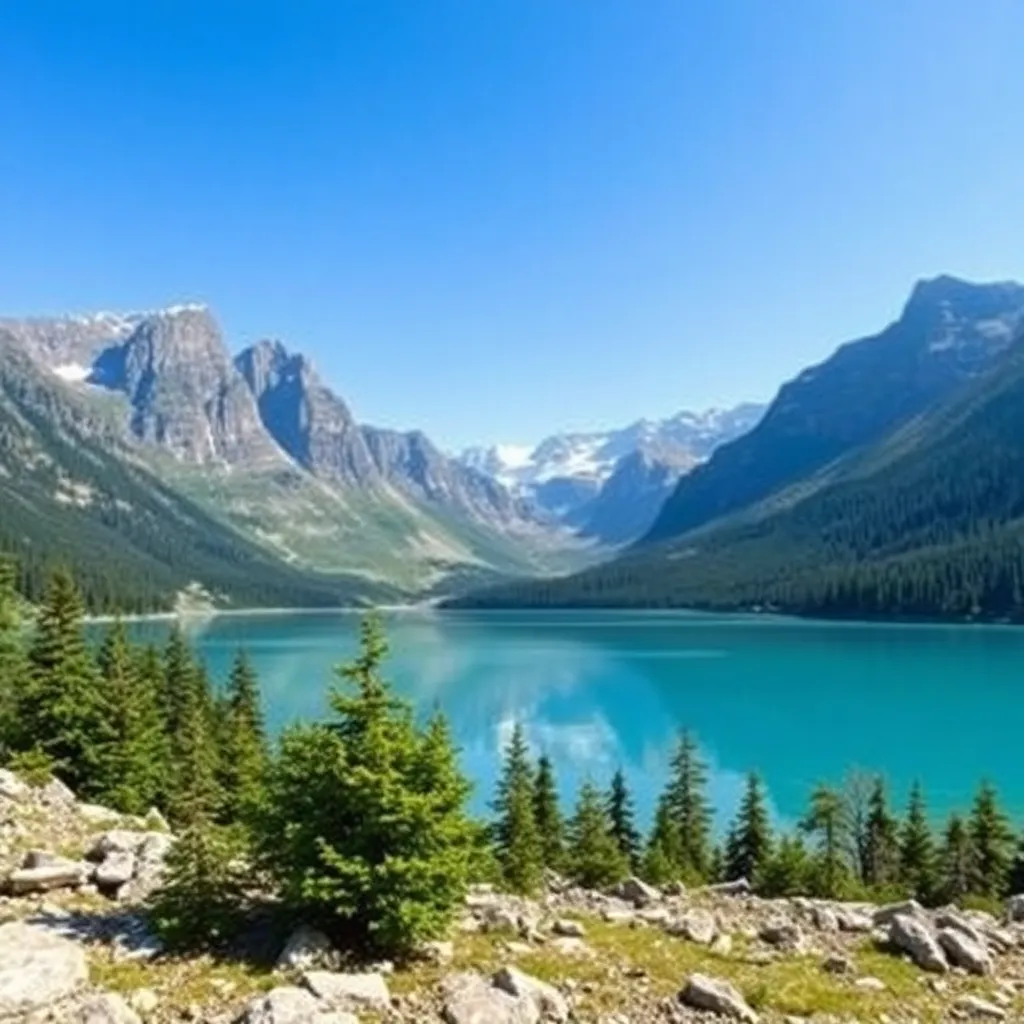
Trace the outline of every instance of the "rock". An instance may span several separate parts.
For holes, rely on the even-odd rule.
[[[955,1004],[955,1008],[973,1018],[996,1020],[1005,1020],[1007,1016],[1006,1011],[997,1005],[973,995],[967,995],[958,999]]]
[[[333,965],[336,954],[329,938],[318,930],[307,925],[302,924],[292,932],[276,962],[276,970],[306,970],[318,967],[329,967]]]
[[[710,952],[718,956],[725,957],[731,954],[733,947],[733,941],[731,936],[726,933],[719,933],[710,946]]]
[[[873,927],[884,927],[889,925],[896,916],[911,918],[922,920],[927,920],[927,916],[922,906],[914,898],[878,908],[872,914]]]
[[[551,941],[548,948],[562,955],[576,957],[588,957],[594,954],[591,948],[586,944],[584,940],[574,937],[557,937]]]
[[[41,789],[40,795],[43,802],[53,807],[73,808],[77,802],[75,795],[71,789],[55,776]]]
[[[977,942],[962,931],[948,926],[937,934],[937,941],[948,957],[950,962],[976,975],[991,974],[993,967],[991,956],[983,943]]]
[[[663,927],[669,923],[672,917],[671,912],[668,907],[662,906],[646,908],[636,912],[636,916],[645,923],[655,926]]]
[[[886,990],[886,984],[881,980],[872,976],[867,976],[856,979],[854,982],[855,987],[864,991],[877,992],[882,992]]]
[[[951,910],[945,910],[936,914],[934,918],[934,926],[939,929],[953,929],[965,935],[975,943],[981,945],[985,944],[985,939],[980,931],[972,922],[962,915]]]
[[[0,769],[0,797],[16,802],[21,802],[28,798],[31,792],[30,787],[19,779],[14,773],[6,769]]]
[[[692,942],[702,945],[710,945],[714,938],[717,931],[717,927],[714,918],[706,911],[698,909],[691,911],[670,924],[666,929],[670,934],[682,937]]]
[[[1011,922],[1024,922],[1024,894],[1018,894],[1007,898],[1005,910],[1007,920]]]
[[[792,951],[802,949],[804,940],[802,931],[798,925],[794,922],[783,919],[770,922],[760,929],[759,936],[762,941],[781,949]]]
[[[552,926],[552,932],[557,936],[581,939],[586,936],[586,929],[580,922],[570,919],[556,919]]]
[[[447,977],[442,984],[443,1011],[442,1015],[447,1024],[539,1024],[540,1010],[532,999],[520,998],[494,987],[478,974],[466,973]]]
[[[118,812],[104,806],[86,803],[79,803],[77,809],[80,816],[88,823],[94,825],[102,825],[106,823],[115,823],[122,817]]]
[[[635,876],[631,876],[622,882],[615,888],[614,893],[618,898],[634,903],[639,909],[661,900],[661,895],[659,891]]]
[[[156,993],[151,989],[145,988],[134,990],[128,998],[129,1005],[138,1013],[143,1016],[147,1016],[155,1011],[159,1005],[160,1000]]]
[[[901,914],[897,914],[892,917],[889,928],[888,939],[893,946],[909,955],[912,961],[922,969],[943,974],[949,968],[942,949],[935,937],[923,922],[913,917]]]
[[[564,997],[551,985],[534,978],[512,967],[505,967],[498,971],[493,978],[493,986],[517,998],[532,1000],[542,1018],[565,1023],[569,1017],[569,1007]]]
[[[76,1024],[141,1024],[138,1014],[119,996],[112,993],[98,993],[88,997],[76,1006],[69,1019]]]
[[[78,862],[66,861],[46,866],[18,869],[10,873],[7,880],[7,889],[13,895],[48,892],[56,889],[78,887],[87,881],[89,873],[88,867]]]
[[[830,954],[822,963],[822,969],[827,973],[835,975],[846,975],[854,973],[855,969],[853,962],[848,957],[838,954]]]
[[[148,836],[148,833],[121,829],[115,829],[100,833],[92,838],[89,844],[86,859],[96,862],[102,862],[110,855],[115,854],[136,853]]]
[[[601,915],[603,920],[608,923],[621,925],[630,923],[638,918],[634,911],[613,909],[607,908],[603,910]],[[641,920],[647,920],[642,917]]]
[[[116,894],[120,888],[132,879],[135,873],[136,859],[134,853],[116,852],[110,854],[96,869],[94,879],[101,892]]]
[[[847,908],[835,908],[833,911],[840,931],[851,933],[867,933],[872,931],[874,927],[874,922],[872,917],[865,913]]]
[[[839,920],[836,913],[831,908],[823,906],[816,906],[812,908],[811,915],[814,925],[819,931],[835,932],[840,929]]]
[[[686,895],[686,887],[683,882],[677,880],[669,882],[662,886],[662,891],[665,896],[670,897],[682,897]]]
[[[283,986],[274,989],[264,996],[251,1000],[241,1018],[242,1024],[358,1024],[357,1018],[350,1014],[327,1011],[308,990],[288,986]]]
[[[739,991],[727,981],[695,973],[688,980],[679,997],[680,1001],[698,1010],[705,1010],[753,1024],[757,1024],[758,1016],[745,1001]]]
[[[306,971],[303,976],[303,983],[314,995],[333,1009],[343,1010],[357,1008],[386,1009],[391,1003],[390,995],[384,976],[378,973],[341,973],[322,971]]]
[[[48,1007],[72,995],[87,981],[88,971],[84,951],[79,945],[41,928],[21,923],[11,923],[0,926],[0,1019],[17,1015],[25,1015]]]
[[[421,957],[428,962],[438,965],[445,965],[451,963],[454,958],[455,952],[453,942],[438,940],[424,943],[420,950]]]

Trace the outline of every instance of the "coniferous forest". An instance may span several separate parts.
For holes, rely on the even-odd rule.
[[[272,740],[264,726],[259,679],[242,651],[226,681],[214,684],[179,629],[173,629],[162,649],[134,644],[121,623],[112,624],[97,647],[85,639],[82,596],[68,573],[53,574],[34,624],[24,623],[13,568],[6,562],[0,572],[0,741],[5,764],[28,777],[58,776],[84,798],[132,815],[160,809],[180,837],[170,856],[168,879],[151,904],[152,919],[168,943],[185,949],[229,946],[270,895],[279,913],[316,924],[349,945],[399,955],[443,933],[471,881],[490,881],[514,893],[537,894],[553,872],[583,887],[606,889],[634,874],[653,884],[697,885],[746,879],[760,895],[887,899],[912,896],[926,904],[988,905],[1024,888],[1024,836],[1018,838],[990,783],[981,782],[972,805],[934,830],[922,785],[914,785],[904,808],[894,808],[883,778],[855,772],[840,784],[815,787],[797,829],[780,832],[770,818],[764,781],[752,771],[734,819],[722,831],[708,798],[707,770],[694,735],[681,731],[651,828],[642,835],[625,773],[584,781],[572,807],[561,806],[554,764],[543,754],[535,760],[521,724],[511,736],[488,821],[476,821],[468,811],[472,785],[463,773],[446,720],[439,711],[423,722],[392,692],[383,673],[388,644],[378,618],[364,620],[358,655],[336,673],[327,720],[294,725]]]

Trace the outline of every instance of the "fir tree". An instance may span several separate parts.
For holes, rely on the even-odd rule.
[[[823,785],[816,788],[812,794],[808,813],[800,826],[809,835],[816,837],[818,849],[813,868],[815,894],[829,898],[840,897],[847,880],[848,872],[843,853],[848,831],[843,799],[836,790]]]
[[[1024,893],[1024,833],[1022,833],[1017,842],[1014,856],[1010,871],[1007,888],[1008,895],[1016,895]]]
[[[641,837],[635,825],[633,801],[623,771],[620,767],[614,774],[608,794],[606,806],[613,836],[631,871],[636,871],[639,867],[641,855]]]
[[[494,806],[497,817],[495,831],[497,856],[500,863],[505,884],[513,892],[528,894],[536,892],[541,885],[543,870],[543,854],[542,841],[536,822],[534,799],[534,778],[524,731],[521,724],[517,723],[506,751],[503,772]]]
[[[652,884],[659,885],[679,881],[681,870],[681,843],[677,826],[667,794],[659,802],[643,859],[642,872],[644,879]]]
[[[671,778],[667,792],[668,804],[675,822],[679,840],[679,866],[685,877],[698,881],[707,877],[710,860],[711,811],[706,798],[707,769],[700,757],[696,742],[686,730],[680,735],[676,751],[671,764]]]
[[[477,852],[478,833],[464,810],[468,786],[459,769],[446,724],[439,716],[422,732],[415,727],[410,706],[394,696],[380,669],[388,648],[378,619],[370,617],[362,624],[360,652],[354,661],[340,670],[340,681],[331,691],[331,717],[326,723],[295,727],[285,732],[269,775],[267,799],[258,834],[261,859],[287,905],[358,946],[383,954],[399,954],[443,933],[461,902]]]
[[[959,815],[954,814],[950,817],[944,833],[943,842],[940,853],[941,889],[942,899],[951,903],[957,903],[970,893],[975,873],[975,858],[970,835],[966,825]]]
[[[934,843],[928,823],[923,793],[919,783],[915,782],[911,789],[908,805],[907,815],[900,834],[899,869],[900,880],[912,896],[927,903],[933,898],[937,884]]]
[[[974,856],[971,883],[971,892],[977,895],[996,898],[1004,895],[1008,880],[1013,854],[1013,834],[1006,816],[999,807],[995,789],[987,782],[983,782],[979,787],[969,821],[968,828]]]
[[[582,887],[590,889],[603,889],[621,880],[628,872],[628,861],[611,830],[611,822],[597,787],[588,779],[581,788],[574,815],[569,825],[569,864],[571,877]]]
[[[560,871],[564,867],[565,855],[565,831],[558,800],[557,788],[552,761],[546,754],[539,759],[534,785],[533,805],[535,821],[541,844],[541,855],[543,866],[554,871]]]
[[[61,569],[53,574],[38,616],[35,634],[30,648],[28,677],[18,700],[17,716],[20,748],[24,750],[36,749],[51,758],[62,778],[77,792],[84,796],[94,795],[101,750],[107,737],[107,715],[95,666],[86,644],[83,629],[84,608],[80,594],[69,574]]]
[[[220,759],[224,814],[228,822],[246,822],[252,820],[262,796],[268,760],[267,744],[258,679],[245,653],[240,651],[236,657],[228,684],[220,726],[222,751]]]
[[[870,887],[882,887],[890,885],[897,881],[899,873],[899,823],[889,810],[884,780],[880,777],[875,780],[868,802],[868,810],[865,825],[865,837],[862,868],[862,879]]]
[[[784,835],[780,840],[762,868],[758,889],[759,893],[767,897],[787,897],[805,894],[808,888],[811,870],[810,860],[800,836]]]
[[[25,641],[19,598],[16,587],[17,575],[14,563],[6,558],[0,558],[0,758],[6,759],[17,740],[17,711],[19,695],[26,684],[27,671]]]
[[[763,788],[760,778],[756,773],[749,773],[746,788],[736,819],[727,837],[724,859],[724,873],[727,880],[747,879],[752,885],[756,883],[761,871],[771,855],[772,843],[771,828],[765,803]]]

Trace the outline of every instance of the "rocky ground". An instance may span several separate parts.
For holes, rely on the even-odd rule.
[[[631,879],[612,895],[580,890],[552,878],[543,900],[525,901],[478,886],[471,894],[449,941],[432,944],[413,965],[352,965],[317,932],[302,927],[262,962],[170,958],[149,931],[139,905],[159,882],[165,855],[175,841],[158,815],[132,820],[79,802],[59,782],[35,788],[0,770],[0,871],[6,895],[0,898],[0,1024],[142,1024],[355,1024],[361,1022],[408,1024],[538,1024],[541,1020],[605,1024],[666,1024],[705,1021],[926,1023],[957,1020],[1024,1021],[1024,896],[1010,900],[1001,919],[978,911],[925,910],[912,902],[883,907],[795,899],[763,901],[740,885],[692,891],[659,891]]]

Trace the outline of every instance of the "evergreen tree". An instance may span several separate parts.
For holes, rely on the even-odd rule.
[[[884,780],[880,777],[875,780],[869,799],[865,828],[865,838],[862,868],[862,879],[869,887],[882,887],[890,885],[897,881],[899,873],[899,823],[889,810]]]
[[[642,867],[642,873],[645,880],[654,885],[662,885],[672,882],[679,881],[681,872],[681,843],[677,826],[667,794],[660,800],[656,810],[655,818],[644,855]]]
[[[1016,895],[1024,893],[1024,832],[1018,839],[1008,881],[1007,890],[1008,895]]]
[[[708,884],[716,884],[726,881],[726,854],[722,845],[718,843],[714,843],[711,849],[707,878]]]
[[[906,886],[910,894],[923,902],[929,902],[934,896],[937,884],[934,843],[928,823],[923,793],[919,783],[915,782],[911,789],[906,818],[900,834],[899,871],[900,882]]]
[[[848,877],[848,871],[843,852],[847,837],[848,830],[843,799],[837,791],[823,785],[816,788],[812,794],[808,813],[801,824],[803,830],[817,839],[818,851],[813,866],[813,886],[816,895],[828,898],[835,898],[841,895]]]
[[[999,806],[995,789],[987,782],[982,782],[977,793],[968,825],[968,829],[974,856],[972,865],[971,892],[977,895],[995,898],[1003,896],[1006,889],[1013,857],[1014,837],[1007,818]]]
[[[745,793],[739,808],[736,820],[733,824],[727,838],[724,859],[724,873],[727,880],[747,879],[754,886],[762,869],[771,855],[772,837],[762,784],[759,776],[753,772],[748,775]]]
[[[19,695],[26,684],[27,671],[25,641],[19,598],[16,587],[17,579],[15,564],[6,558],[0,558],[0,758],[6,758],[17,741],[17,711]]]
[[[950,817],[944,835],[940,856],[941,884],[941,895],[943,900],[952,903],[957,903],[970,893],[975,873],[975,858],[970,835],[965,823],[959,815],[954,814]]]
[[[534,775],[530,764],[529,753],[524,731],[521,724],[517,723],[506,751],[503,772],[494,806],[497,817],[495,832],[497,854],[506,886],[513,892],[531,895],[540,888],[543,870],[543,847],[536,820],[534,798]]]
[[[395,697],[380,671],[388,648],[378,618],[369,616],[362,625],[360,651],[353,662],[341,669],[330,699],[332,716],[326,723],[294,727],[285,733],[269,774],[267,798],[258,833],[261,859],[287,905],[353,945],[386,955],[403,953],[444,932],[463,898],[471,867],[477,858],[478,831],[466,815],[467,782],[460,772],[445,721],[437,716],[424,731],[416,728],[409,704]]]
[[[636,871],[639,866],[641,854],[641,837],[635,825],[633,801],[623,771],[620,767],[613,776],[606,803],[612,833],[621,852],[626,859],[631,871]]]
[[[81,596],[67,571],[57,570],[50,579],[29,653],[29,673],[18,701],[17,714],[20,750],[37,750],[51,759],[62,778],[77,792],[86,797],[94,795],[101,751],[108,734],[105,708],[96,668],[86,644],[83,629],[84,608]]]
[[[689,732],[684,730],[680,735],[676,751],[671,764],[671,778],[667,792],[668,803],[675,821],[679,839],[679,866],[685,877],[697,881],[706,878],[709,872],[710,856],[711,811],[706,798],[707,769],[700,757],[696,742]]]
[[[535,821],[541,845],[541,858],[544,867],[556,871],[563,870],[565,859],[565,830],[559,806],[556,781],[552,761],[546,754],[539,759],[534,785],[533,805]]]
[[[588,779],[581,788],[574,815],[569,825],[569,864],[571,877],[582,887],[590,889],[603,889],[616,883],[628,874],[628,861],[613,833],[609,816],[596,786]]]
[[[263,791],[268,761],[267,742],[258,679],[247,656],[241,650],[236,656],[225,695],[221,726],[221,777],[224,802],[223,811],[227,822],[250,822],[258,807]]]
[[[95,789],[100,800],[126,813],[141,815],[158,802],[161,796],[168,768],[167,747],[159,704],[158,677],[152,676],[151,665],[131,648],[123,622],[117,621],[106,634],[99,653],[98,664],[105,714],[106,734],[101,748]]]
[[[784,835],[776,845],[771,855],[762,867],[758,889],[759,893],[767,897],[787,897],[805,894],[809,886],[811,870],[810,860],[800,836]]]

